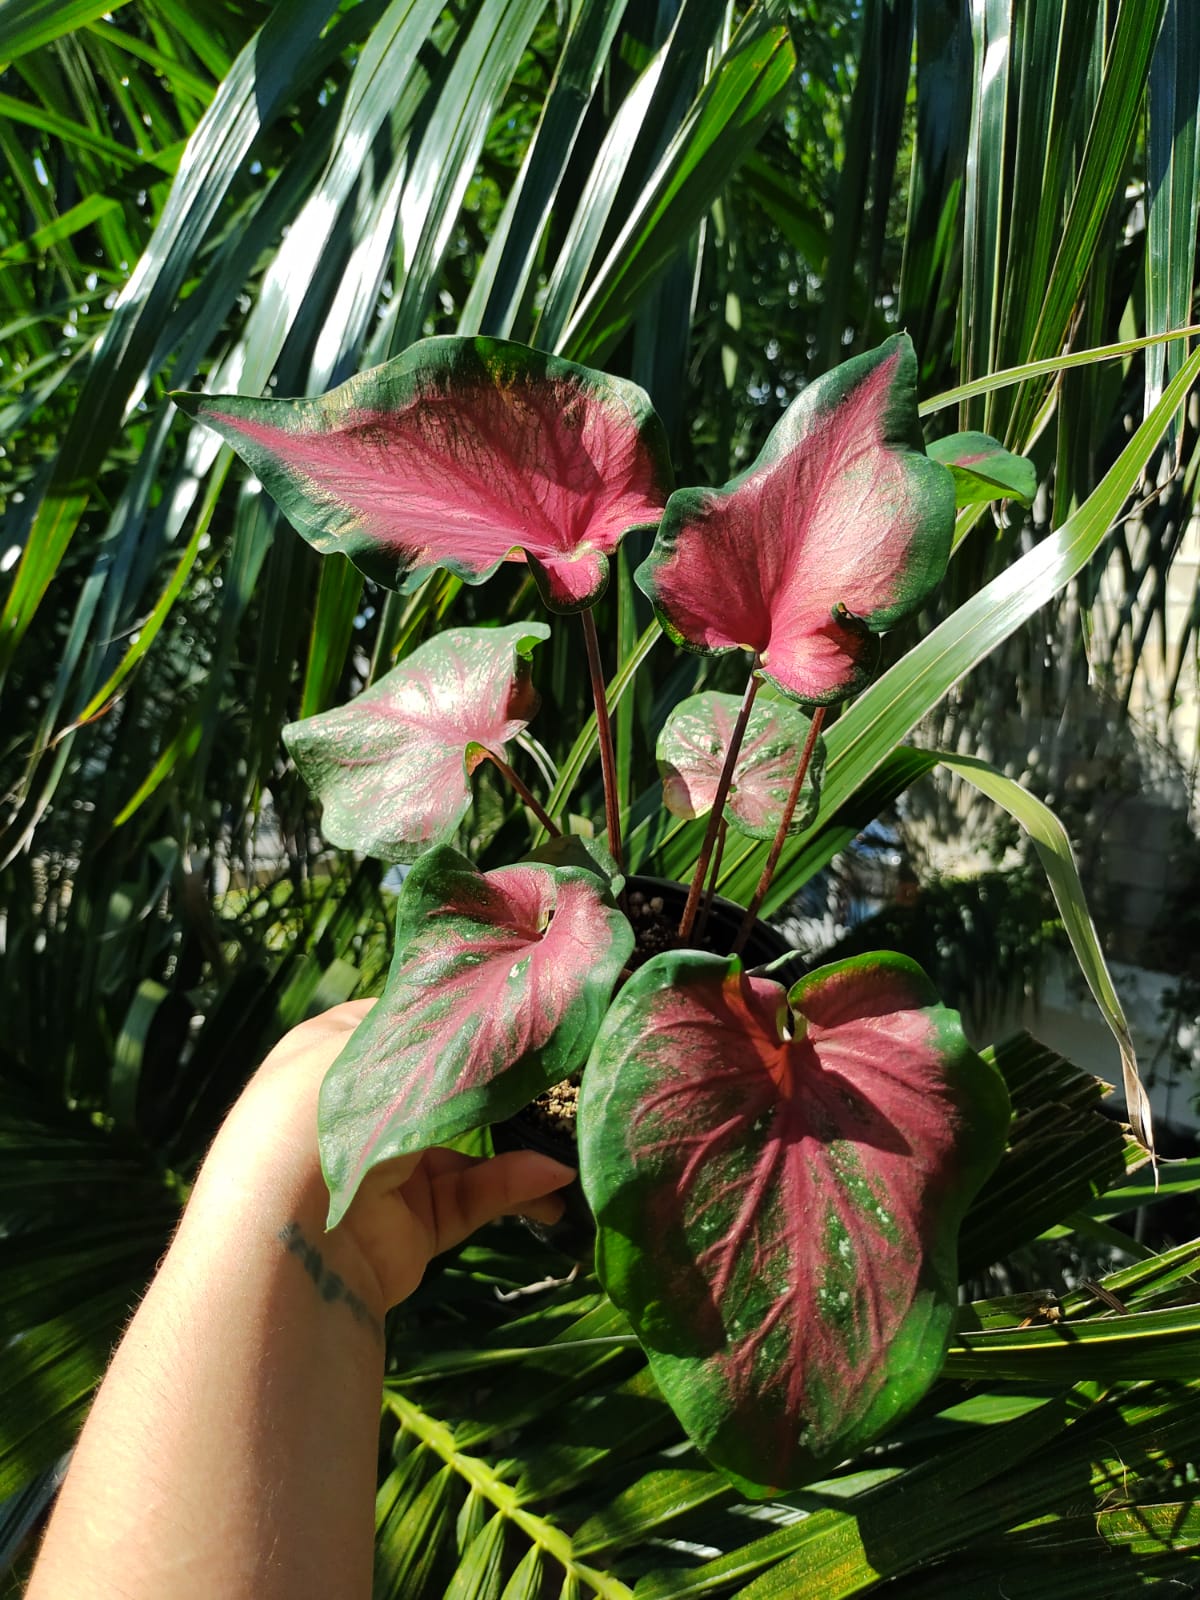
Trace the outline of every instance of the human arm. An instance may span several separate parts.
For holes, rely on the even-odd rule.
[[[572,1174],[547,1158],[521,1151],[479,1163],[443,1150],[399,1159],[373,1171],[337,1229],[323,1232],[328,1201],[316,1153],[316,1105],[321,1078],[370,1003],[352,1001],[294,1030],[280,1043],[237,1102],[204,1163],[174,1241],[117,1351],[77,1446],[28,1589],[27,1600],[201,1600],[297,1600],[370,1595],[384,1311],[415,1289],[429,1260],[495,1216],[514,1209],[552,1221],[562,1204],[549,1194]]]

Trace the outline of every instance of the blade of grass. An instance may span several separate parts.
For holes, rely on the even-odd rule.
[[[1169,0],[1151,69],[1148,104],[1147,152],[1149,201],[1146,231],[1146,325],[1149,333],[1160,333],[1187,321],[1190,316],[1200,202],[1200,16],[1195,5]],[[1184,352],[1172,346],[1155,346],[1146,358],[1145,401],[1147,409],[1158,399],[1165,377],[1175,371]]]
[[[337,7],[333,0],[298,0],[286,13],[273,12],[225,79],[193,135],[154,237],[122,292],[78,398],[51,479],[0,614],[0,682],[70,544],[89,499],[90,482],[129,407],[141,395],[146,379],[143,366],[165,317],[177,301],[195,255],[254,140],[326,54],[318,35]]]
[[[128,0],[7,0],[0,10],[0,64],[6,64],[29,52],[43,47],[77,28],[118,10]]]
[[[533,138],[471,288],[459,322],[460,333],[483,331],[498,337],[511,337],[516,320],[529,292],[535,269],[538,245],[567,170],[570,157],[598,85],[625,8],[626,0],[585,0],[573,16]]]
[[[631,318],[638,298],[677,254],[743,156],[756,143],[786,96],[796,59],[786,30],[754,28],[741,30],[669,146],[633,212],[613,244],[606,259],[562,333],[557,346],[572,359],[594,363],[602,360]]]
[[[1078,963],[1093,996],[1120,1049],[1127,1113],[1135,1133],[1154,1159],[1153,1128],[1148,1097],[1140,1079],[1132,1035],[1100,946],[1066,830],[1050,808],[986,762],[940,751],[938,760],[1004,809],[1023,827],[1032,841],[1044,869]]]
[[[1193,324],[1158,333],[1081,351],[1069,352],[1006,369],[941,392],[920,404],[918,413],[923,417],[959,403],[963,400],[1017,384],[1028,379],[1099,361],[1119,359],[1145,349],[1200,334],[1200,325]]]

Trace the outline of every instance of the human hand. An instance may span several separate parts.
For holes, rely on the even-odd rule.
[[[518,1209],[551,1221],[561,1203],[551,1193],[571,1177],[570,1170],[530,1152],[480,1162],[436,1148],[374,1169],[338,1228],[324,1232],[329,1200],[318,1159],[317,1108],[322,1079],[371,1002],[338,1006],[288,1033],[242,1092],[211,1147],[170,1248],[124,1336],[73,1458],[29,1592],[40,1600],[208,1599],[215,1595],[273,1600],[312,1595],[367,1596],[371,1591],[373,1512],[377,1476],[380,1396],[387,1351],[383,1313],[416,1286],[429,1260],[494,1216]]]
[[[552,1192],[573,1180],[574,1170],[537,1152],[521,1150],[479,1160],[448,1149],[434,1148],[416,1155],[397,1158],[371,1170],[333,1236],[344,1233],[352,1237],[377,1276],[385,1305],[392,1306],[408,1296],[417,1286],[430,1259],[466,1239],[481,1226],[505,1214],[518,1213],[547,1224],[560,1220],[564,1203]]]
[[[323,1256],[342,1265],[350,1254],[350,1280],[378,1290],[373,1308],[379,1315],[414,1291],[430,1260],[500,1215],[517,1212],[547,1224],[559,1220],[563,1203],[552,1192],[570,1182],[575,1171],[537,1152],[518,1150],[482,1160],[444,1149],[433,1149],[383,1162],[369,1173],[338,1226],[320,1239]],[[237,1103],[213,1148],[223,1167],[252,1171],[258,1184],[268,1173],[276,1185],[302,1189],[309,1215],[323,1217],[329,1200],[320,1170],[317,1140],[317,1105],[322,1078],[374,1001],[345,1002],[291,1030],[274,1048]]]

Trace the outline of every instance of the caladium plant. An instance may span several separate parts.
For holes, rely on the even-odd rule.
[[[672,489],[664,432],[646,395],[630,383],[506,341],[438,337],[314,400],[177,395],[179,405],[228,439],[316,548],[347,553],[375,583],[408,592],[437,566],[480,584],[506,560],[526,563],[550,612],[577,612],[594,696],[606,829],[583,850],[510,763],[510,747],[538,712],[533,651],[551,632],[544,621],[449,629],[415,648],[348,705],[292,725],[285,742],[320,800],[330,842],[410,866],[397,899],[395,959],[383,995],[330,1071],[321,1096],[321,1141],[334,1225],[375,1163],[493,1126],[564,1082],[579,1084],[576,1129],[583,1186],[596,1220],[596,1270],[644,1345],[663,1392],[702,1451],[747,1487],[790,1487],[870,1441],[920,1399],[940,1369],[954,1316],[958,1222],[1003,1149],[1009,1115],[1003,1086],[911,961],[887,952],[816,970],[789,987],[742,956],[781,851],[818,813],[825,717],[872,674],[882,632],[917,612],[946,571],[958,505],[1032,491],[1025,466],[983,435],[962,435],[927,453],[917,421],[915,353],[903,334],[808,384],[774,430],[757,462],[725,486]],[[679,819],[708,818],[690,883],[673,912],[663,899],[650,946],[628,915],[648,899],[626,880],[613,744],[594,609],[621,541],[639,529],[655,538],[635,576],[669,638],[688,652],[749,655],[744,694],[692,691],[665,714],[657,744],[663,807]],[[492,764],[552,837],[550,845],[488,872],[461,853],[476,768]],[[762,880],[732,947],[713,948],[705,923],[729,830],[772,842]]]

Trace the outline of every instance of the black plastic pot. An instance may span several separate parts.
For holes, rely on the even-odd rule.
[[[595,1222],[578,1178],[559,1193],[564,1201],[564,1215],[553,1227],[530,1221],[526,1225],[549,1245],[578,1260],[589,1259],[595,1239]],[[571,1166],[578,1167],[578,1149],[574,1140],[549,1131],[525,1111],[491,1128],[496,1152],[525,1148],[537,1151]],[[777,930],[758,920],[753,927],[742,953],[743,966],[751,968],[788,956],[792,958],[771,975],[788,988],[806,971],[803,961]],[[722,956],[730,953],[744,919],[744,909],[718,895],[713,897],[700,939],[692,942],[696,947]],[[686,903],[688,887],[670,880],[636,875],[627,880],[626,895],[662,900],[662,911],[677,924]]]
[[[778,931],[760,920],[754,923],[741,956],[744,968],[754,968],[786,956],[792,959],[772,975],[789,988],[806,970],[803,960]],[[699,942],[692,940],[696,948],[722,955],[730,954],[744,918],[744,908],[720,896],[713,896]],[[628,881],[628,893],[662,898],[666,911],[677,925],[687,900],[687,886],[669,880],[646,876],[635,876]]]

